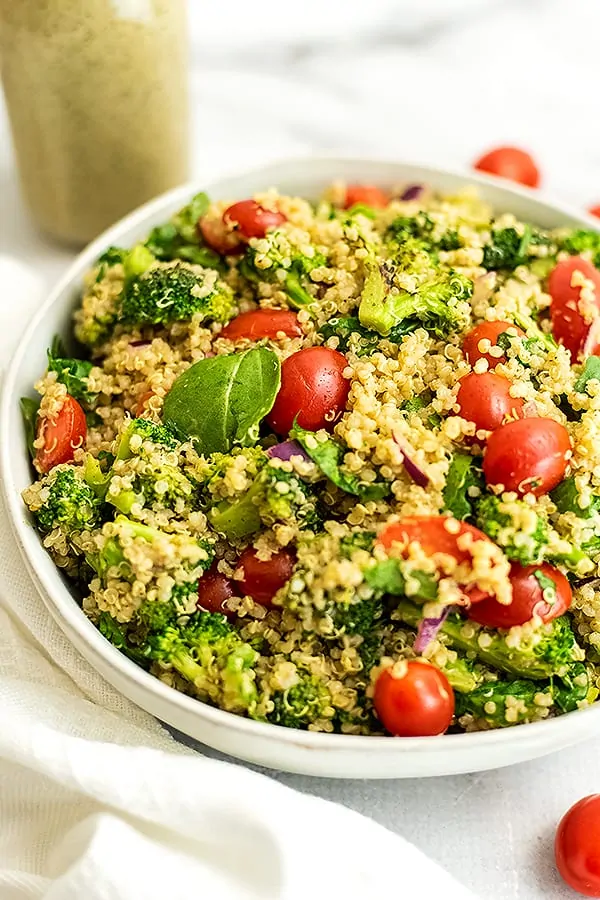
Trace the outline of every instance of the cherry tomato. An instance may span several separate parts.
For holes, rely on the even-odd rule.
[[[530,187],[537,187],[540,182],[540,174],[538,168],[530,154],[518,148],[512,147],[501,147],[490,151],[478,159],[474,164],[475,169],[511,180]]]
[[[72,396],[67,394],[62,406],[54,418],[45,417],[38,419],[37,430],[37,437],[43,436],[44,446],[36,451],[36,461],[42,473],[47,473],[56,465],[69,462],[74,459],[74,451],[84,445],[87,434],[87,426],[85,414],[79,403]]]
[[[313,431],[323,428],[331,430],[344,411],[351,384],[343,373],[347,363],[345,356],[330,348],[319,346],[301,350],[291,355],[283,362],[281,370],[281,385],[273,407],[267,418],[267,422],[276,433],[283,436],[288,434],[296,418],[301,427]]]
[[[247,241],[253,238],[263,238],[268,230],[276,228],[288,220],[280,211],[266,209],[253,200],[249,199],[232,204],[223,214],[224,224],[236,226],[236,230],[243,239]]]
[[[493,597],[486,598],[469,609],[468,617],[479,624],[497,628],[509,628],[529,622],[534,615],[539,616],[543,622],[548,622],[564,613],[570,607],[572,600],[572,592],[568,581],[562,573],[549,564],[523,566],[513,562],[509,578],[512,588],[512,601],[510,605],[501,604]],[[544,577],[549,579],[555,584],[555,599],[545,600],[537,573],[542,581]]]
[[[576,891],[586,896],[600,898],[600,794],[595,794],[584,798],[571,807],[559,823],[555,841],[555,857],[558,870],[565,882]]]
[[[290,338],[302,336],[303,332],[296,314],[291,311],[280,309],[265,309],[252,310],[242,313],[232,320],[224,327],[218,336],[227,338],[233,341],[245,339],[256,340],[263,338],[275,339],[281,332]]]
[[[453,557],[458,563],[469,562],[473,558],[470,546],[477,541],[491,542],[483,532],[471,525],[448,516],[417,516],[405,518],[389,524],[379,534],[377,542],[387,550],[396,542],[406,546],[414,541],[419,544],[426,555],[430,556],[437,552]],[[470,586],[465,591],[470,603],[477,603],[488,595],[476,586]]]
[[[457,403],[460,409],[459,413],[461,417],[474,423],[477,430],[493,431],[502,425],[506,420],[524,417],[524,399],[512,397],[509,392],[512,385],[508,379],[490,372],[480,374],[470,373],[459,380],[460,387],[457,396]]]
[[[208,570],[198,582],[198,599],[197,604],[199,608],[212,612],[217,612],[222,613],[231,617],[234,613],[225,606],[225,601],[237,594],[233,581],[217,570],[216,563]]]
[[[344,208],[348,209],[357,204],[362,204],[376,208],[385,208],[389,202],[389,196],[378,187],[370,185],[351,184],[347,186],[344,204]]]
[[[600,272],[589,260],[577,256],[559,261],[549,276],[548,289],[552,299],[550,309],[553,334],[557,341],[565,346],[570,352],[575,363],[585,350],[585,355],[597,355],[600,345],[600,335],[596,329],[597,340],[592,339],[591,345],[587,339],[592,321],[597,323],[600,312]],[[582,286],[576,283],[581,276],[592,283],[594,295],[593,299],[585,296],[581,297]]]
[[[531,417],[507,423],[493,432],[488,439],[483,462],[483,470],[487,484],[491,486],[503,486],[504,491],[514,491],[521,495],[532,492],[536,497],[549,492],[563,480],[568,464],[571,448],[571,442],[566,428],[552,419],[537,417]]]
[[[252,547],[248,547],[241,555],[238,562],[238,568],[242,570],[243,577],[241,581],[237,582],[244,594],[252,597],[256,602],[265,606],[270,606],[273,598],[277,592],[281,588],[288,582],[292,575],[295,563],[295,554],[288,550],[284,549],[272,555],[269,560],[260,560]]]
[[[497,346],[498,337],[510,330],[512,335],[524,336],[523,330],[510,323],[502,321],[485,321],[474,327],[464,339],[462,349],[468,362],[473,367],[478,360],[487,359],[489,369],[494,369],[497,364],[506,361],[505,355],[497,356],[492,356],[489,350],[480,349],[481,341],[489,341],[490,349]]]
[[[454,694],[445,674],[433,665],[420,660],[401,661],[393,666],[382,671],[375,684],[373,702],[377,715],[388,732],[395,736],[406,737],[431,736],[444,733],[450,725],[454,712]]]
[[[600,204],[599,206],[595,206],[590,208],[587,212],[592,216],[600,218]]]
[[[139,399],[136,408],[136,416],[141,417],[147,410],[147,405],[149,401],[156,393],[152,390],[147,390]]]
[[[244,245],[240,240],[239,235],[226,225],[221,217],[204,216],[199,222],[198,226],[204,242],[212,249],[221,255],[232,255],[237,254],[243,251]]]

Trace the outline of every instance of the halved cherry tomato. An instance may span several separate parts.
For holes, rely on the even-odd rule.
[[[227,208],[223,215],[223,220],[226,225],[233,225],[241,237],[247,241],[253,238],[263,238],[268,230],[276,228],[287,221],[287,217],[279,211],[266,209],[253,200],[247,199],[236,203]]]
[[[251,310],[240,314],[229,322],[222,330],[219,335],[233,341],[245,339],[256,340],[263,338],[275,339],[281,332],[290,338],[300,337],[303,333],[296,314],[291,311],[280,309],[264,309]]]
[[[209,570],[201,577],[198,583],[198,598],[197,603],[198,607],[210,612],[217,612],[231,617],[234,613],[225,606],[225,601],[237,594],[234,582],[219,571],[214,563]]]
[[[510,323],[502,321],[485,321],[474,327],[464,339],[462,349],[468,362],[473,366],[479,359],[486,359],[490,370],[500,363],[506,361],[505,355],[491,355],[490,349],[497,346],[498,337],[510,331],[512,335],[524,336],[523,330]],[[489,349],[481,349],[481,345],[485,347],[484,341],[489,343]]]
[[[555,858],[558,871],[566,883],[577,892],[586,896],[600,898],[600,793],[583,798],[572,806],[559,823],[555,841]]]
[[[600,218],[600,204],[599,206],[595,206],[590,208],[588,211],[589,214],[593,216],[598,217]]]
[[[488,536],[474,526],[447,516],[416,516],[407,518],[388,524],[378,535],[377,542],[386,549],[390,549],[395,542],[408,547],[409,543],[417,542],[428,557],[436,553],[442,553],[452,557],[459,563],[472,561],[473,556],[471,548],[474,543],[480,541],[490,542]],[[465,587],[465,593],[471,603],[477,603],[489,595],[475,585]]]
[[[571,354],[573,362],[577,362],[585,348],[585,355],[597,355],[600,348],[600,335],[598,331],[600,312],[600,272],[589,260],[577,256],[559,261],[549,276],[548,289],[552,299],[550,308],[553,334],[557,341],[565,346]],[[591,298],[587,296],[587,291],[582,298],[582,285],[577,282],[583,278],[591,283],[593,294]],[[589,341],[589,333],[593,322],[596,328],[595,336]]]
[[[44,446],[38,449],[36,455],[36,461],[42,473],[47,473],[56,465],[69,462],[74,459],[74,451],[84,445],[87,434],[87,426],[85,414],[79,403],[72,396],[67,394],[62,406],[54,418],[45,417],[38,419],[37,428],[37,437],[43,436]]]
[[[418,660],[399,661],[393,666],[382,671],[375,684],[373,702],[377,715],[388,732],[395,736],[405,737],[432,736],[444,733],[450,725],[454,712],[454,694],[446,676],[441,670],[426,662]]]
[[[337,351],[323,346],[303,349],[289,356],[283,363],[281,369],[281,385],[273,407],[267,418],[267,422],[276,433],[283,436],[288,434],[296,418],[301,427],[314,431],[323,428],[331,431],[335,423],[342,415],[349,393],[350,383],[343,373],[348,363],[345,356]]]
[[[467,614],[469,618],[480,624],[496,628],[509,628],[529,622],[535,614],[544,622],[548,622],[564,613],[570,607],[572,600],[572,592],[568,580],[559,570],[548,564],[523,566],[516,562],[512,564],[509,578],[512,586],[512,601],[510,605],[501,604],[493,597],[489,597],[471,607]],[[544,596],[544,589],[540,583],[549,578],[554,584],[554,597],[549,599]]]
[[[376,208],[385,208],[389,202],[389,195],[376,186],[355,184],[349,184],[346,189],[346,194],[344,204],[344,208],[348,209],[357,204],[362,204]]]
[[[205,243],[213,250],[221,255],[234,255],[242,252],[245,246],[240,239],[239,235],[226,225],[221,217],[205,216],[198,222],[198,227]]]
[[[472,372],[460,379],[460,386],[457,396],[457,403],[460,409],[458,414],[463,418],[474,423],[477,430],[493,431],[499,427],[506,421],[511,419],[522,418],[524,414],[524,401],[520,398],[515,398],[510,395],[511,383],[508,379],[491,372],[479,374]]]
[[[277,592],[281,588],[288,582],[292,575],[296,559],[295,554],[288,550],[283,549],[273,554],[268,561],[259,559],[256,552],[252,547],[248,547],[241,555],[238,562],[238,569],[242,571],[243,579],[236,582],[240,587],[243,593],[250,596],[258,603],[265,606],[270,606],[273,598]]]
[[[488,486],[502,486],[504,491],[514,491],[521,495],[529,493],[539,496],[550,491],[562,481],[566,473],[572,445],[565,426],[549,418],[531,417],[507,423],[494,431],[488,439],[483,462],[483,470]]]
[[[537,187],[540,182],[540,174],[538,168],[530,154],[518,148],[512,147],[501,147],[492,150],[480,157],[474,164],[475,169],[511,180],[532,187]]]

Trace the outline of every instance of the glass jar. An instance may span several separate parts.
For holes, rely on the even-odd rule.
[[[127,212],[156,195],[188,179],[189,133],[186,0],[0,0],[0,66],[23,191],[35,220],[44,231],[63,242],[81,246]]]

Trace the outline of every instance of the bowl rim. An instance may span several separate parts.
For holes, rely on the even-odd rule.
[[[237,733],[310,749],[333,752],[366,751],[388,754],[445,752],[455,754],[469,749],[528,743],[543,730],[548,745],[551,728],[557,736],[576,714],[580,723],[600,714],[600,703],[547,720],[494,730],[392,740],[387,736],[360,735],[304,731],[256,721],[215,707],[172,688],[131,661],[106,640],[81,609],[45,550],[38,534],[24,515],[23,501],[14,484],[12,461],[14,449],[10,440],[0,442],[0,485],[9,515],[10,525],[27,568],[39,593],[69,641],[76,645],[71,632],[97,657],[103,657],[125,682],[151,694],[184,713]],[[74,258],[22,333],[2,380],[0,400],[0,434],[10,434],[10,416],[18,399],[16,387],[19,368],[34,333],[43,322],[47,313],[68,289],[79,284],[79,271],[85,260],[88,266],[109,244],[117,242],[119,233],[146,224],[151,228],[164,208],[188,198],[198,191],[210,191],[240,176],[261,178],[277,167],[301,167],[318,163],[336,163],[368,167],[377,164],[398,168],[416,168],[433,179],[449,176],[470,184],[499,189],[507,195],[534,201],[559,214],[600,232],[600,223],[591,216],[532,189],[467,169],[440,167],[403,160],[394,160],[374,154],[365,157],[333,153],[286,158],[203,182],[189,182],[167,191],[129,213],[100,234]],[[51,562],[56,578],[48,580],[35,567],[41,554]]]

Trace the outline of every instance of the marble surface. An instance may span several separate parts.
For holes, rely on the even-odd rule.
[[[466,166],[483,149],[503,142],[529,147],[542,167],[546,191],[576,206],[600,203],[600,126],[596,110],[600,6],[596,0],[349,0],[306,0],[301,4],[280,0],[207,4],[191,0],[193,48],[194,177],[207,179],[282,156],[337,150],[345,153],[378,154],[457,167]],[[552,866],[553,830],[563,811],[580,797],[600,790],[600,740],[544,760],[501,771],[423,781],[349,782],[276,775],[294,787],[345,803],[409,838],[487,900],[566,900],[574,895],[560,884]],[[0,250],[32,265],[50,286],[71,259],[71,254],[44,241],[33,229],[20,200],[4,112],[0,102]],[[4,318],[10,328],[10,298],[1,295]]]

